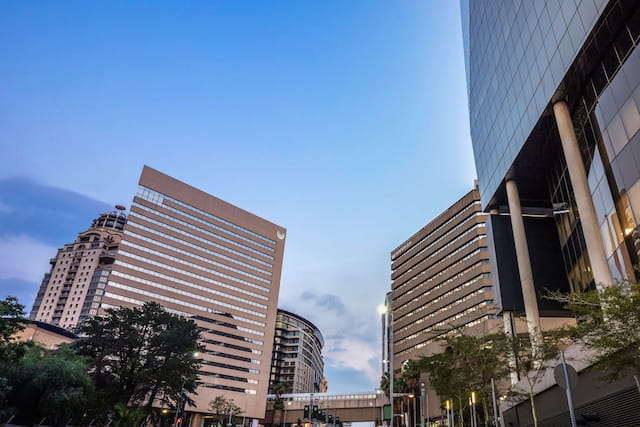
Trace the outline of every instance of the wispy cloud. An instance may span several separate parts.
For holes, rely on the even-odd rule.
[[[379,329],[375,316],[359,315],[357,310],[348,310],[346,305],[340,296],[332,294],[318,294],[311,291],[305,291],[299,297],[296,309],[289,310],[298,313],[312,321],[319,327],[325,338],[325,345],[323,351],[326,367],[334,371],[359,373],[375,384],[379,381],[380,373],[378,365],[379,355],[379,345],[376,333]]]
[[[339,315],[343,315],[345,312],[345,306],[339,297],[335,295],[327,294],[321,295],[317,295],[311,292],[307,291],[302,294],[301,298],[304,300],[310,300],[314,302],[316,307],[330,311],[336,311]]]
[[[64,189],[40,184],[23,177],[0,178],[0,238],[4,239],[20,236],[27,236],[46,244],[58,246],[67,241],[72,241],[79,232],[89,227],[93,218],[110,208],[108,204],[90,197]]]
[[[0,297],[11,295],[17,296],[22,304],[30,309],[43,276],[50,268],[49,259],[56,255],[57,248],[68,242],[74,241],[78,233],[89,227],[92,220],[102,212],[110,209],[108,204],[68,190],[39,184],[27,178],[14,177],[0,179],[0,261]]]

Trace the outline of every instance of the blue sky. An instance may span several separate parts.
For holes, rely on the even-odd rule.
[[[325,334],[325,371],[332,393],[373,390],[380,376],[380,325],[377,309],[390,285],[389,252],[471,188],[475,174],[469,132],[459,7],[457,1],[357,1],[167,2],[1,2],[0,7],[0,263],[0,296],[17,295],[29,310],[42,277],[55,250],[88,227],[95,216],[116,203],[129,205],[144,163],[283,226],[288,229],[279,306],[312,320]]]

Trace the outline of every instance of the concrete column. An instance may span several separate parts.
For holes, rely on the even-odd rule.
[[[506,189],[509,207],[514,240],[522,292],[529,335],[534,348],[538,347],[542,342],[542,333],[538,307],[534,285],[532,270],[522,214],[518,189],[514,180],[510,179],[506,181]]]
[[[613,278],[607,260],[605,249],[588,183],[587,176],[567,103],[562,99],[553,104],[553,109],[566,161],[586,244],[594,279],[598,289],[613,284]]]

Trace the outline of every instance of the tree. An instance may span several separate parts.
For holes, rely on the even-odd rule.
[[[9,344],[15,334],[23,330],[28,321],[24,316],[24,306],[18,303],[17,298],[10,296],[0,302],[0,319],[3,319],[0,323],[0,347]]]
[[[393,383],[393,390],[394,396],[398,393],[403,393],[407,392],[407,386],[403,378],[394,376]],[[389,397],[390,376],[389,372],[385,372],[382,376],[380,382],[380,387],[384,392],[387,397]],[[400,400],[393,398],[393,414],[399,414],[402,410],[401,405],[404,403]],[[394,425],[395,420],[392,420],[392,425]]]
[[[281,424],[282,420],[282,412],[285,408],[285,403],[282,395],[291,392],[291,384],[283,382],[278,382],[280,383],[275,384],[272,391],[276,396],[273,406],[274,412],[273,420],[273,424],[277,425]]]
[[[115,420],[114,427],[130,427],[139,426],[145,417],[144,413],[140,409],[136,408],[129,408],[125,403],[119,402],[114,406],[115,412]]]
[[[225,425],[225,418],[231,417],[231,423],[235,425],[234,418],[242,414],[241,408],[237,406],[232,398],[226,398],[223,396],[216,396],[213,400],[209,402],[209,408],[212,413],[217,424],[221,425]]]
[[[159,304],[151,302],[137,308],[108,309],[106,316],[89,319],[81,328],[82,338],[73,345],[78,353],[91,357],[90,371],[97,389],[95,406],[109,409],[119,402],[129,406],[142,408],[145,414],[151,414],[153,403],[159,401],[173,403],[174,406],[183,401],[193,405],[193,401],[187,394],[195,392],[199,362],[193,355],[201,349],[198,343],[199,333],[194,321],[166,312]]]
[[[476,393],[482,406],[481,416],[485,421],[486,425],[489,421],[489,403],[491,394],[490,381],[492,377],[496,381],[506,376],[509,372],[505,349],[505,338],[503,334],[492,334],[480,338],[468,335],[461,335],[446,337],[445,342],[446,350],[428,357],[421,357],[416,364],[416,368],[428,373],[431,386],[443,401],[450,400],[455,413],[457,411],[460,419],[464,419],[465,410],[468,406],[469,398],[472,392]]]
[[[516,365],[511,367],[516,370],[519,378],[524,379],[527,387],[524,391],[512,387],[508,394],[513,399],[520,399],[524,396],[529,399],[534,426],[538,426],[537,412],[535,404],[535,387],[541,380],[548,370],[556,366],[558,362],[558,358],[562,342],[566,337],[566,332],[561,330],[544,333],[542,342],[533,346],[528,335],[517,335],[511,336],[504,334],[502,340],[498,341],[498,346]]]
[[[283,394],[291,393],[291,385],[288,383],[280,382],[275,384],[273,388],[273,393],[275,394],[276,398],[273,406],[274,410],[284,410],[284,401],[282,397]]]
[[[24,329],[25,325],[28,321],[24,316],[24,306],[18,303],[18,299],[10,296],[0,301],[0,408],[0,417],[4,419],[8,418],[13,412],[9,407],[7,400],[7,396],[11,392],[12,387],[7,377],[7,370],[13,366],[15,362],[23,356],[25,351],[25,343],[14,342],[12,339],[16,334]]]
[[[45,418],[50,425],[67,425],[71,419],[80,421],[85,411],[89,397],[94,389],[91,379],[87,374],[87,364],[84,358],[77,356],[65,343],[56,350],[48,350],[33,344],[26,348],[24,356],[5,370],[8,381],[12,388],[7,397],[7,403],[13,408],[16,422],[30,424]]]
[[[615,379],[632,369],[637,376],[640,372],[640,283],[627,281],[623,281],[604,288],[599,292],[596,290],[580,293],[563,294],[557,293],[552,294],[551,298],[566,304],[568,309],[575,312],[579,321],[576,326],[570,327],[568,331],[573,339],[584,344],[588,348],[595,351],[591,360],[595,368],[601,370],[605,379]]]

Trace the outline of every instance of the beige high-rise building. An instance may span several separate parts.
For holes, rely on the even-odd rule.
[[[51,270],[45,274],[31,312],[30,319],[58,326],[69,330],[73,329],[86,318],[96,314],[114,259],[126,220],[126,214],[118,210],[102,214],[95,219],[89,229],[79,234],[75,241],[59,249],[55,257],[50,260]]]
[[[392,281],[393,339],[394,371],[398,371],[404,361],[433,354],[442,350],[440,342],[450,330],[473,334],[482,334],[503,324],[496,317],[490,273],[489,254],[485,228],[486,214],[482,213],[478,189],[474,188],[394,250],[391,255]]]
[[[197,394],[193,397],[197,406],[186,410],[197,414],[208,413],[209,402],[219,395],[232,398],[248,418],[263,419],[267,394],[285,236],[285,229],[146,166],[143,170],[114,266],[102,302],[102,308],[139,306],[149,301],[158,302],[168,310],[194,320],[200,327],[204,351],[200,356],[202,363]],[[191,425],[200,425],[200,415],[196,415]]]
[[[486,226],[487,215],[482,212],[477,186],[461,198],[391,252],[392,290],[386,295],[385,306],[391,306],[391,312],[383,315],[383,359],[391,356],[394,373],[397,377],[404,362],[444,351],[443,340],[447,335],[461,333],[479,336],[500,330],[504,322],[496,315],[498,311],[494,303]],[[440,400],[428,383],[428,378],[423,377],[429,398],[420,397],[430,421],[438,421],[440,414]],[[415,420],[419,414],[411,414]],[[387,368],[383,360],[383,371]]]

